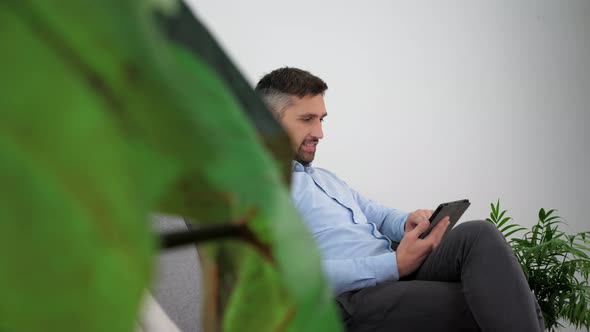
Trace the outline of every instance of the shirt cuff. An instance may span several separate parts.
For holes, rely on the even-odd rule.
[[[387,230],[384,234],[389,237],[389,239],[396,242],[400,242],[405,234],[405,223],[408,217],[409,213],[403,212],[396,210],[392,209],[386,217],[385,222],[388,225],[384,228]]]
[[[405,234],[405,229],[406,223],[409,213],[405,213],[400,219],[398,227],[399,227],[399,234],[401,234],[401,238],[402,236],[402,239]],[[400,240],[401,242],[401,239]]]
[[[397,281],[399,278],[399,273],[397,265],[397,257],[395,252],[388,253],[376,256],[373,257],[373,267],[375,275],[375,279],[377,283],[388,281]]]

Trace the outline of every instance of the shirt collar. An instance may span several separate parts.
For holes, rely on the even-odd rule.
[[[306,166],[304,166],[300,163],[296,161],[292,161],[292,172],[304,172],[311,173],[313,172],[313,168],[311,164],[309,164]]]

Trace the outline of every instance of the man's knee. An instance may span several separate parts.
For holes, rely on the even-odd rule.
[[[462,233],[463,236],[490,239],[506,241],[503,236],[494,224],[488,221],[482,220],[477,220],[473,221],[469,221],[458,224],[452,231]]]
[[[452,230],[455,241],[462,244],[470,255],[483,255],[487,257],[490,253],[495,257],[511,257],[514,255],[512,249],[501,233],[494,224],[488,221],[470,221],[459,224]]]

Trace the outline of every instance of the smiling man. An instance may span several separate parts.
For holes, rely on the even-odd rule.
[[[266,76],[258,83],[256,90],[261,94],[268,105],[273,105],[274,115],[280,120],[282,125],[286,128],[292,142],[294,151],[296,151],[295,160],[303,165],[308,165],[313,161],[319,140],[323,138],[322,123],[327,114],[323,96],[327,88],[326,83],[308,73],[292,68],[286,68],[275,71]]]
[[[310,164],[313,160],[315,156],[316,146],[323,137],[323,133],[321,124],[327,115],[322,94],[313,96],[307,95],[299,98],[290,108],[288,112],[283,113],[282,121],[285,125],[289,125],[288,132],[293,143],[296,153],[296,160],[304,165]]]
[[[450,220],[444,218],[425,239],[418,238],[428,227],[432,210],[419,210],[409,213],[386,207],[366,198],[351,188],[330,171],[312,166],[318,144],[323,137],[322,123],[327,114],[323,96],[328,87],[323,80],[302,69],[285,67],[273,71],[262,78],[256,86],[257,91],[290,136],[294,153],[292,184],[292,194],[294,202],[315,239],[323,257],[323,267],[342,311],[347,331],[544,331],[542,316],[518,262],[510,247],[493,224],[483,221],[464,222],[443,237]],[[391,247],[392,240],[400,243],[396,250]]]

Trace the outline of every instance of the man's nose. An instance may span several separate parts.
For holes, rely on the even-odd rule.
[[[312,130],[311,135],[312,136],[318,139],[322,139],[323,137],[322,121],[317,121]]]

